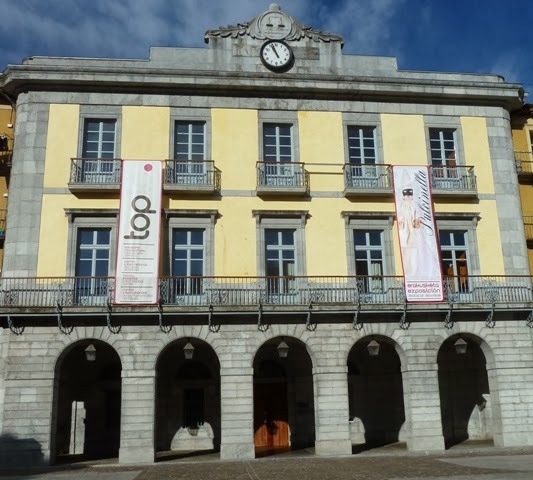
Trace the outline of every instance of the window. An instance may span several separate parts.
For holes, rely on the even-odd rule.
[[[268,289],[270,293],[287,293],[294,290],[294,277],[296,270],[296,260],[295,229],[265,229],[265,270],[267,277],[284,277],[279,279],[271,278],[267,279],[268,285]]]
[[[196,295],[202,293],[203,284],[202,280],[205,270],[205,230],[198,228],[175,228],[172,232],[172,275],[174,277],[174,285],[176,294],[181,295]]]
[[[75,276],[84,278],[76,278],[75,283],[75,297],[78,303],[91,303],[87,299],[91,297],[107,297],[108,278],[110,263],[111,228],[79,228],[77,231],[76,254]]]
[[[369,293],[376,292],[381,292],[383,288],[384,256],[384,235],[382,230],[354,230],[355,262],[355,268],[357,276],[361,275],[367,277],[361,279],[364,291]]]
[[[453,292],[465,293],[469,291],[468,283],[469,265],[467,241],[467,231],[439,230],[441,250],[442,271],[448,278],[448,288]]]
[[[114,174],[115,166],[114,158],[116,157],[115,147],[116,145],[116,119],[100,119],[86,118],[84,124],[82,153],[83,161],[81,175],[81,181],[84,183],[115,183],[117,180]]]
[[[294,160],[293,137],[293,125],[282,123],[263,123],[263,150],[262,181],[262,185],[278,187],[289,186],[299,186],[302,180],[301,170],[298,166],[293,164]]]
[[[349,162],[355,164],[376,164],[376,129],[372,127],[347,126],[348,144],[348,154]]]
[[[444,129],[434,128],[430,128],[429,131],[430,140],[431,160],[432,165],[437,166],[452,167],[456,165],[456,130],[448,128]]]
[[[206,122],[202,121],[188,121],[176,120],[174,127],[174,161],[170,168],[170,178],[166,178],[169,183],[180,185],[201,185],[207,183],[206,172]]]

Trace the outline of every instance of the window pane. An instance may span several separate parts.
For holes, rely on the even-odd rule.
[[[366,245],[366,233],[363,231],[355,231],[354,233],[354,237],[355,245],[357,246],[361,246]]]
[[[174,232],[174,244],[177,245],[186,245],[187,243],[187,231],[182,229],[175,229]]]
[[[191,230],[191,244],[194,245],[203,245],[203,237],[204,231],[200,229],[195,229]]]
[[[375,246],[381,246],[381,231],[369,231],[369,244]]]
[[[282,244],[285,245],[294,245],[294,231],[292,230],[283,230],[281,231],[282,235]]]
[[[274,230],[265,230],[265,241],[266,245],[277,245],[278,243],[278,231]]]

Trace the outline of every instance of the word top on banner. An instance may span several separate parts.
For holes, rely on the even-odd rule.
[[[161,212],[162,168],[162,161],[125,160],[122,165],[122,174],[117,252],[115,295],[114,303],[119,304],[155,304],[158,300],[159,255]]]
[[[414,302],[442,301],[444,297],[438,238],[434,215],[432,197],[429,179],[429,170],[427,166],[393,166],[393,176],[394,192],[401,257],[404,275],[404,287],[407,301]]]

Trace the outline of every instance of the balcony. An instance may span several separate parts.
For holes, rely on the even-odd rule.
[[[434,165],[429,167],[431,180],[432,192],[434,196],[450,196],[473,197],[477,196],[477,185],[473,167],[469,166],[436,166]]]
[[[529,151],[514,151],[515,163],[518,177],[519,181],[525,183],[529,183],[533,182],[533,152]]]
[[[11,168],[12,162],[12,153],[14,153],[10,150],[0,150],[0,173],[3,174]]]
[[[304,195],[308,193],[309,189],[309,173],[305,171],[303,163],[287,162],[288,163],[276,162],[257,162],[257,195]]]
[[[82,158],[71,158],[71,164],[70,177],[68,187],[71,192],[87,192],[116,191],[120,190],[122,160],[118,159],[98,158],[94,159]]]
[[[214,167],[214,161],[179,160],[166,160],[165,164],[164,183],[164,190],[167,192],[175,192],[201,194],[202,193],[211,194],[220,190],[220,170]]]
[[[388,195],[392,193],[391,169],[389,165],[377,164],[362,164],[346,163],[343,168],[345,186],[344,193],[345,196],[365,195]]]
[[[160,304],[167,308],[180,312],[215,309],[219,311],[253,311],[260,306],[280,311],[305,310],[311,305],[314,311],[343,311],[352,312],[356,309],[371,311],[397,311],[406,308],[402,276],[329,276],[251,277],[192,277],[164,277],[159,279]],[[57,308],[78,308],[107,307],[113,302],[114,277],[34,277],[28,278],[0,278],[0,314],[25,312],[30,308],[34,314],[44,314],[45,309],[55,313]],[[513,308],[530,311],[533,300],[532,276],[448,276],[443,279],[446,295],[445,302],[412,303],[408,306],[413,310],[446,310],[451,302],[455,309]],[[122,305],[115,308],[129,309]],[[157,310],[156,306],[146,306]]]

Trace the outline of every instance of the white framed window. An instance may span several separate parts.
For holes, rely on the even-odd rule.
[[[383,230],[373,229],[353,229],[355,256],[355,271],[356,275],[361,276],[360,281],[362,289],[365,293],[379,293],[383,291],[384,260],[385,260],[384,243],[384,234]]]
[[[206,121],[175,120],[174,129],[174,159],[179,160],[202,161],[206,160]]]
[[[429,128],[429,134],[431,158],[431,162],[433,166],[454,167],[458,159],[457,150],[457,131],[453,128]]]
[[[270,293],[288,293],[294,290],[294,276],[297,270],[296,259],[296,229],[274,229],[268,228],[264,230],[265,258],[265,271],[268,283],[268,289]],[[284,277],[278,279],[272,277]]]
[[[293,125],[289,123],[263,123],[263,160],[267,162],[290,163],[294,161],[293,138]]]
[[[175,277],[174,284],[177,295],[197,295],[202,293],[203,287],[202,277],[205,275],[205,246],[206,232],[204,228],[172,228],[172,276]]]
[[[376,142],[376,128],[369,126],[361,126],[347,125],[348,159],[349,163],[354,164],[368,164],[372,165],[377,163]]]
[[[113,118],[85,118],[84,121],[82,156],[83,158],[94,159],[106,158],[111,159],[116,157],[116,139],[117,121]]]
[[[448,279],[448,286],[451,287],[452,291],[465,293],[469,291],[468,278],[470,266],[468,243],[468,232],[463,230],[444,230],[440,229],[439,234],[441,252],[442,272]]]

